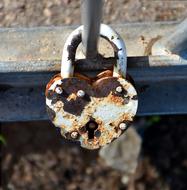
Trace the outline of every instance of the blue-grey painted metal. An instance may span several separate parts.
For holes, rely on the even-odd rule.
[[[139,98],[139,102],[138,111],[137,115],[141,116],[144,115],[151,115],[180,114],[187,114],[187,66],[172,66],[170,67],[156,67],[138,68],[134,68],[128,69],[128,73],[132,76],[135,82],[137,89]],[[45,97],[44,93],[45,89],[45,85],[49,79],[56,73],[19,73],[19,75],[16,73],[7,74],[5,73],[0,75],[0,107],[2,111],[0,113],[0,121],[17,121],[40,120],[47,120],[48,118],[46,113],[45,104]],[[32,82],[34,78],[34,83]]]

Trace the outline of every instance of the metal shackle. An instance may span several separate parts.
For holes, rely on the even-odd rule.
[[[114,64],[113,72],[113,76],[116,77],[123,76],[121,77],[126,78],[127,60],[126,48],[124,42],[119,34],[110,27],[108,25],[102,24],[101,23],[100,30],[100,36],[108,41],[112,46],[114,50],[115,56],[117,60],[117,64]],[[71,33],[67,39],[64,46],[62,55],[61,68],[61,76],[62,78],[66,78],[73,77],[74,73],[74,65],[76,52],[78,45],[82,42],[82,38],[83,26],[80,26]]]

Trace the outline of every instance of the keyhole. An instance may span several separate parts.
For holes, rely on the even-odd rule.
[[[94,133],[97,128],[98,128],[98,124],[96,122],[92,121],[88,122],[86,125],[86,129],[88,133],[88,139],[90,139],[90,140],[94,138]]]

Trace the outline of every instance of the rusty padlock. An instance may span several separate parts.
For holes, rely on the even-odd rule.
[[[107,25],[101,24],[100,31],[100,35],[111,43],[117,60],[117,64],[114,67],[111,75],[106,76],[105,71],[98,75],[95,80],[89,78],[80,74],[75,76],[74,71],[75,56],[77,47],[81,42],[83,26],[81,26],[72,32],[65,43],[63,51],[61,67],[61,74],[54,76],[47,85],[46,90],[46,97],[47,111],[50,118],[55,126],[60,128],[62,136],[72,140],[79,141],[81,146],[88,149],[96,149],[109,143],[120,136],[127,128],[132,121],[137,111],[138,103],[136,90],[130,82],[126,80],[126,65],[127,59],[125,45],[123,41],[119,35]]]

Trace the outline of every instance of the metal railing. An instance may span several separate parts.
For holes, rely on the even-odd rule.
[[[173,114],[187,114],[187,81],[186,36],[187,24],[178,25],[176,22],[164,22],[162,23],[132,23],[112,26],[121,34],[127,46],[128,64],[127,72],[131,75],[136,84],[139,96],[139,102],[138,115]],[[46,120],[47,118],[45,107],[45,85],[54,74],[60,72],[61,54],[64,43],[68,35],[75,27],[41,27],[39,28],[18,28],[0,29],[0,105],[1,109],[0,116],[0,121],[17,121],[40,120]],[[79,61],[76,66],[76,71],[94,75],[103,69],[110,68],[115,61],[110,54],[110,45],[102,41],[100,44],[100,51],[111,57],[106,60],[102,61],[93,65],[90,61],[86,66],[83,61]],[[174,47],[170,42],[170,33],[173,37],[171,38],[176,42]],[[168,50],[166,54],[161,53],[163,47]],[[90,72],[93,68],[95,72]]]

